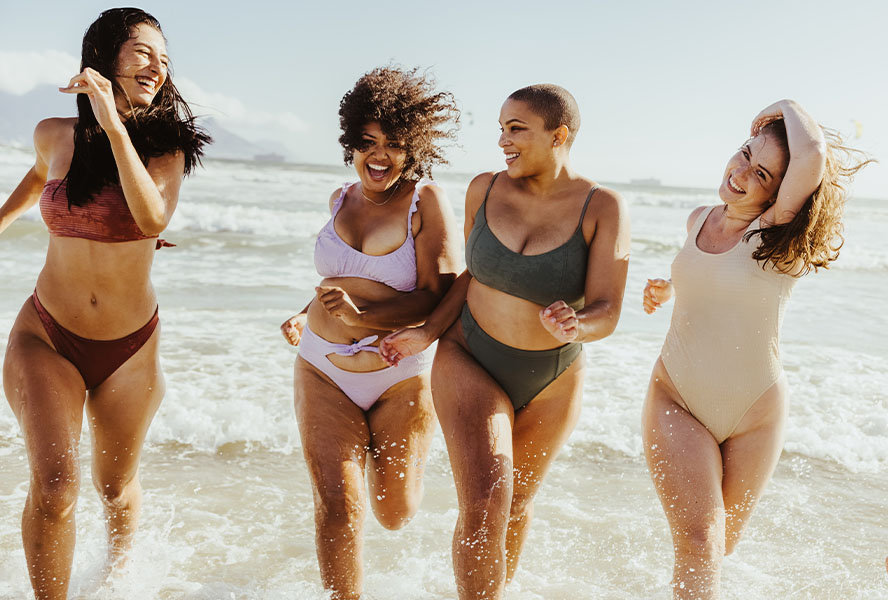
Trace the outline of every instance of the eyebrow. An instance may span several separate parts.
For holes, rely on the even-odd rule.
[[[756,166],[766,173],[769,177],[769,178],[773,179],[773,175],[762,165],[760,163]],[[751,158],[751,150],[748,144],[747,143],[744,147]]]
[[[511,118],[513,119],[509,119],[505,124],[507,125],[514,122],[525,124],[527,123],[522,120],[517,118]]]

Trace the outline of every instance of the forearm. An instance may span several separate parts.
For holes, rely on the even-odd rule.
[[[394,330],[422,324],[434,309],[441,297],[427,290],[418,290],[381,302],[372,302],[364,304],[357,302],[360,313],[359,317],[361,325],[372,329],[389,330]]]
[[[458,276],[445,295],[428,317],[422,327],[428,333],[432,340],[440,338],[458,317],[466,300],[468,287],[472,277],[467,270]]]
[[[621,307],[610,302],[600,301],[588,305],[576,313],[578,321],[576,342],[585,343],[600,340],[610,335],[616,328],[620,315]]]
[[[0,234],[13,222],[31,207],[38,202],[43,187],[45,183],[45,178],[41,178],[36,172],[33,167],[10,195],[7,200],[0,208]]]
[[[126,129],[121,125],[120,130],[116,129],[108,134],[119,175],[121,186],[128,206],[138,227],[147,235],[157,235],[165,228],[168,221],[166,213],[166,203],[134,147]]]

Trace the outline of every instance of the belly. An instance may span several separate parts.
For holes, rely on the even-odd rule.
[[[314,333],[330,342],[347,344],[377,334],[378,338],[372,345],[377,346],[382,338],[389,334],[393,330],[348,326],[340,319],[329,314],[316,298],[310,304],[308,312],[308,325]],[[404,294],[384,284],[366,279],[351,277],[323,279],[319,285],[343,288],[359,309],[370,303],[387,301]],[[364,351],[352,356],[331,355],[327,358],[336,366],[348,371],[364,372],[382,369],[387,366],[379,357],[377,353],[370,351]]]
[[[478,325],[490,336],[504,344],[517,348],[528,350],[544,350],[558,347],[564,345],[554,338],[542,325],[539,314],[543,307],[530,301],[515,297],[485,285],[472,278],[469,287],[467,297],[469,308]]]
[[[75,238],[61,238],[51,237],[47,256],[47,261],[37,280],[36,290],[41,302],[60,325],[82,337],[99,340],[120,338],[140,328],[153,316],[157,303],[150,276],[155,244],[154,239],[110,244]]]

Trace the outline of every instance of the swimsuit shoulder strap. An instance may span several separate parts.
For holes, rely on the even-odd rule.
[[[342,184],[340,196],[334,201],[331,211],[332,216],[336,216],[341,207],[346,194],[348,190],[354,183],[347,182]]]

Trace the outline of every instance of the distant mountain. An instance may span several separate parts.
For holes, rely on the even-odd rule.
[[[31,147],[34,127],[38,121],[48,117],[65,117],[76,116],[76,103],[72,96],[60,93],[54,86],[40,86],[22,96],[0,91],[0,143],[16,146]],[[252,160],[255,156],[281,152],[281,145],[273,142],[251,142],[227,130],[211,117],[199,118],[199,123],[209,131],[215,142],[206,149],[207,156],[211,158],[226,158],[246,160]]]

